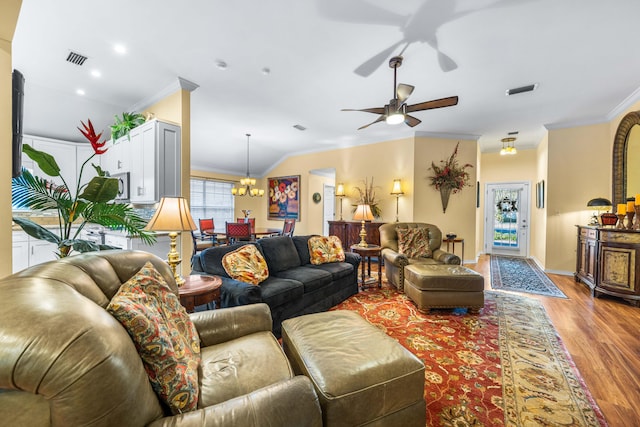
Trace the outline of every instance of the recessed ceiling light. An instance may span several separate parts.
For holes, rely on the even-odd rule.
[[[114,45],[114,51],[119,54],[126,54],[127,50],[125,46],[121,44],[118,44]]]
[[[77,95],[83,96],[85,95],[85,91],[82,89],[77,89],[76,92]]]
[[[216,67],[221,70],[226,70],[228,65],[227,64],[225,61],[219,60],[216,63]]]
[[[271,71],[270,68],[266,67],[263,67],[261,71],[263,75],[269,75]]]
[[[91,71],[91,75],[96,78],[102,77],[101,76],[101,72],[99,70],[95,70],[95,69]]]

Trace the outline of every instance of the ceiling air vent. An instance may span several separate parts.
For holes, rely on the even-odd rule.
[[[506,90],[506,94],[508,96],[532,91],[537,88],[538,84],[536,83],[537,84],[533,84],[516,88]]]
[[[296,129],[302,131],[306,130],[306,127],[305,127],[301,125],[297,124],[293,126]]]
[[[513,132],[508,132],[508,135],[512,136],[513,135],[518,135],[519,133],[519,131],[511,131]]]
[[[66,61],[72,63],[76,65],[82,66],[84,63],[88,58],[88,57],[72,51],[70,51],[66,59]]]

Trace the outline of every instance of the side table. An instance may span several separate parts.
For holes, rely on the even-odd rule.
[[[364,289],[369,284],[376,281],[371,276],[371,257],[373,256],[377,257],[378,269],[378,288],[381,288],[382,281],[381,262],[381,246],[370,244],[366,246],[359,246],[357,243],[349,247],[352,252],[359,254],[362,258],[361,267],[362,265],[361,274],[361,288]],[[365,260],[368,267],[368,280],[365,274]]]
[[[464,239],[462,238],[446,239],[445,237],[444,241],[447,245],[447,252],[449,252],[449,247],[450,243],[452,244],[452,248],[451,253],[455,253],[455,244],[457,243],[461,243],[461,257],[460,255],[461,261],[461,265],[465,264],[464,263]]]
[[[222,284],[221,278],[217,276],[192,275],[185,278],[185,283],[179,288],[180,303],[185,307],[186,311],[190,313],[194,312],[196,306],[208,304],[214,301],[219,308],[220,300],[220,288]]]

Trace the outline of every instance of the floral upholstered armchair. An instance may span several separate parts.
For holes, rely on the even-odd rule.
[[[411,264],[448,264],[461,265],[461,260],[457,255],[441,250],[442,240],[442,232],[438,227],[432,224],[416,222],[398,222],[384,224],[379,227],[381,252],[385,267],[385,273],[388,281],[400,291],[404,291],[404,266]]]

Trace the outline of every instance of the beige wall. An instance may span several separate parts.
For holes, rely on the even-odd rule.
[[[546,187],[547,199],[547,233],[545,267],[547,271],[569,274],[575,271],[576,249],[576,224],[587,224],[591,213],[586,206],[589,200],[596,197],[611,198],[611,166],[613,138],[611,134],[609,122],[600,124],[564,129],[550,130],[548,144],[548,179]]]
[[[432,223],[439,227],[443,234],[452,232],[465,239],[465,260],[470,261],[475,258],[474,249],[478,237],[476,227],[476,194],[477,170],[477,142],[473,140],[463,140],[427,137],[420,137],[415,140],[414,165],[414,185],[415,189],[414,202],[413,221]],[[434,173],[430,169],[432,162],[439,166],[440,160],[447,160],[452,154],[459,140],[460,141],[457,158],[460,166],[470,163],[473,167],[467,169],[470,175],[469,186],[455,194],[451,193],[446,213],[443,212],[440,192],[431,185],[428,177]]]
[[[546,268],[546,249],[547,235],[546,231],[547,221],[547,208],[546,197],[548,181],[548,135],[546,135],[539,144],[536,150],[536,177],[535,182],[537,183],[543,180],[545,185],[544,208],[535,208],[535,193],[534,195],[534,203],[532,206],[531,225],[531,235],[530,256],[536,260],[542,268]],[[535,184],[532,189],[535,192]]]
[[[0,204],[0,257],[3,261],[0,265],[0,278],[12,273],[12,238],[11,203],[5,202],[11,200],[12,142],[12,126],[11,122],[12,114],[12,52],[11,45],[22,1],[18,0],[3,0],[0,4],[0,184],[0,197],[5,203]]]

